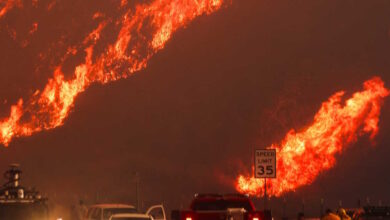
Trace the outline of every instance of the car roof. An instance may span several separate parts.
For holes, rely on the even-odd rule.
[[[226,195],[222,196],[211,196],[205,195],[207,196],[198,196],[193,199],[193,201],[221,201],[219,200],[228,201],[250,201],[250,198],[245,196]]]
[[[96,205],[91,205],[90,208],[104,208],[102,209],[109,208],[131,208],[135,209],[135,207],[131,205],[123,204],[94,204]]]
[[[115,214],[111,216],[111,218],[118,217],[128,217],[143,218],[150,218],[150,216],[146,214],[138,213],[121,213],[119,214]]]
[[[234,199],[241,200],[245,200],[249,199],[249,196],[244,194],[209,194],[195,194],[194,199],[213,199],[218,200],[222,199],[229,200]]]

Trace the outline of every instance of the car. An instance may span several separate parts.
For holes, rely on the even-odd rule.
[[[115,214],[110,217],[109,220],[166,220],[165,210],[163,206],[164,205],[156,205],[151,207],[150,207],[146,213],[145,214],[141,213],[129,213]]]
[[[237,194],[227,194],[223,195],[217,194],[196,194],[194,197],[189,209],[187,210],[172,210],[171,220],[195,220],[227,219],[242,220],[265,220],[264,212],[256,211],[251,199],[247,195]]]
[[[130,205],[122,204],[97,204],[89,207],[87,211],[86,218],[84,219],[89,220],[109,220],[110,217],[115,214],[126,213],[135,213],[138,211],[137,210],[134,206]]]

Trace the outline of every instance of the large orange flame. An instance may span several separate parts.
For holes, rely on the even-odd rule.
[[[280,145],[273,144],[269,148],[277,149],[277,178],[267,181],[267,190],[271,195],[278,196],[289,191],[293,191],[300,186],[307,185],[313,182],[320,172],[330,169],[335,165],[335,155],[342,152],[348,145],[355,141],[360,136],[366,134],[370,134],[370,138],[374,138],[378,131],[378,124],[382,100],[390,94],[390,91],[384,87],[384,83],[380,78],[376,77],[365,82],[363,91],[354,93],[352,97],[343,103],[342,99],[344,95],[344,91],[338,92],[329,98],[329,100],[323,103],[321,108],[314,118],[314,122],[302,131],[297,133],[293,130],[290,130]],[[253,195],[261,195],[263,192],[265,181],[261,179],[256,179],[252,176],[240,175],[237,180],[236,188],[239,192],[246,193]]]
[[[65,118],[67,117],[77,95],[84,91],[91,83],[106,83],[128,77],[135,72],[145,68],[148,60],[158,51],[162,49],[173,33],[179,28],[184,26],[198,16],[211,13],[217,10],[222,6],[223,0],[154,0],[147,4],[138,4],[134,10],[128,10],[122,15],[120,20],[115,23],[121,25],[115,42],[107,47],[103,53],[95,53],[95,48],[104,29],[111,20],[102,21],[85,39],[79,47],[70,47],[63,60],[67,57],[83,51],[85,55],[84,63],[77,65],[71,77],[65,78],[62,68],[63,64],[59,64],[43,90],[38,90],[26,101],[21,99],[11,108],[9,117],[0,120],[0,143],[7,146],[14,137],[27,136],[40,131],[57,127],[63,124]],[[121,6],[127,5],[127,1],[122,0]],[[92,19],[101,17],[98,13]]]

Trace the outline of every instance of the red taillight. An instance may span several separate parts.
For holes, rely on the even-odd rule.
[[[195,215],[196,214],[191,211],[184,211],[181,215],[180,219],[183,220],[193,220],[197,219]]]
[[[255,212],[251,213],[248,213],[247,217],[245,218],[248,220],[264,220],[261,215],[261,213]]]

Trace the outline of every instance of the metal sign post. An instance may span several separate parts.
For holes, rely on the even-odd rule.
[[[274,149],[258,149],[260,150],[255,150],[254,167],[255,167],[254,171],[255,173],[254,174],[255,178],[263,178],[264,180],[264,208],[267,209],[267,202],[268,198],[267,191],[267,178],[276,178],[276,150]]]

